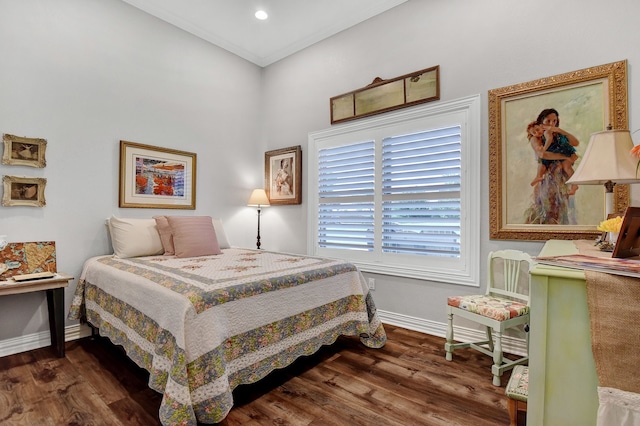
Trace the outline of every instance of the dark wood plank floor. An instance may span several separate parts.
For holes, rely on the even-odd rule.
[[[340,338],[334,345],[324,348],[315,355],[302,358],[289,367],[275,372],[256,384],[239,386],[234,392],[235,406],[221,425],[457,425],[492,426],[509,424],[504,386],[510,374],[503,375],[503,387],[494,387],[491,383],[490,358],[470,349],[456,351],[453,363],[444,360],[443,339],[386,324],[388,342],[382,350],[364,348],[357,338]],[[0,425],[158,425],[158,412],[161,396],[147,387],[148,374],[127,358],[121,350],[104,339],[84,339],[66,343],[67,357],[59,359],[47,348],[0,358]]]

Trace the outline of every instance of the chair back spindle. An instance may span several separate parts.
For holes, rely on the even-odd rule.
[[[529,303],[528,275],[533,263],[529,255],[515,250],[502,250],[489,253],[488,260],[489,267],[486,294],[494,294]],[[497,273],[500,263],[502,264],[502,273]],[[526,268],[522,267],[526,264]]]
[[[504,264],[505,290],[509,292],[517,293],[518,287],[518,283],[520,272],[520,261],[508,259],[505,259]]]

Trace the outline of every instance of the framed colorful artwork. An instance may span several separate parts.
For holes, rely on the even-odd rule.
[[[5,280],[16,275],[20,275],[43,272],[57,272],[55,241],[46,241],[42,242],[16,242],[8,243],[4,249],[0,251],[0,280]]]
[[[572,185],[566,183],[579,163],[593,133],[603,131],[609,124],[615,129],[627,129],[627,61],[623,60],[489,91],[489,155],[490,239],[506,240],[595,239],[599,233],[596,228],[605,215],[605,202],[604,187],[600,185]],[[615,185],[614,201],[616,212],[624,212],[629,202],[629,185]]]
[[[196,165],[197,155],[193,153],[124,141],[120,141],[119,207],[144,208],[195,209],[196,203]]]
[[[302,200],[302,155],[301,146],[291,147],[265,152],[265,189],[271,205],[301,204]]]

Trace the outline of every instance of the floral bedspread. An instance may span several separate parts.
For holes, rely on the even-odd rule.
[[[87,259],[72,302],[69,319],[85,319],[116,344],[124,346],[129,357],[150,373],[149,387],[163,394],[159,417],[163,425],[191,425],[220,422],[233,406],[232,391],[236,386],[257,381],[275,369],[287,366],[300,356],[315,353],[322,345],[331,344],[341,335],[357,335],[367,347],[378,348],[385,344],[386,336],[364,278],[354,265],[334,260],[264,251],[231,248],[223,250],[223,255],[179,259],[173,256],[156,256],[126,259],[104,256]]]

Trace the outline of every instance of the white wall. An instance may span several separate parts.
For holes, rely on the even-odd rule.
[[[259,128],[261,68],[146,14],[119,0],[26,0],[22,1],[0,0],[0,133],[47,139],[47,167],[42,169],[0,165],[0,175],[47,177],[46,207],[0,207],[0,234],[7,234],[10,241],[56,241],[58,269],[78,277],[85,259],[109,251],[103,220],[113,214],[123,217],[149,217],[159,212],[190,215],[197,214],[221,217],[229,229],[229,238],[234,244],[252,246],[256,235],[244,231],[246,222],[255,223],[255,211],[245,205],[252,189],[263,185],[263,151]],[[119,209],[118,204],[119,140],[125,140],[197,153],[197,210]],[[48,330],[46,303],[43,293],[0,297],[0,340]],[[66,292],[65,302],[68,309],[75,287],[75,280]]]
[[[300,144],[305,147],[308,132],[330,127],[329,98],[368,85],[375,77],[390,78],[440,64],[441,80],[441,100],[451,100],[475,94],[482,96],[482,192],[488,195],[488,121],[487,92],[492,89],[621,60],[628,58],[629,103],[630,130],[640,129],[640,111],[634,108],[634,101],[640,97],[640,50],[640,33],[637,29],[637,18],[640,14],[640,2],[633,0],[615,0],[604,3],[598,0],[555,0],[527,1],[494,0],[474,1],[456,0],[438,1],[410,0],[400,6],[268,67],[264,73],[266,139],[270,148]],[[445,320],[446,297],[485,290],[431,282],[376,275],[375,301],[380,310],[423,319],[421,327],[438,332]],[[303,252],[305,247],[306,205],[279,210],[277,218],[273,208],[264,218],[263,240],[267,242],[286,234],[288,249]],[[482,228],[482,260],[492,250],[511,247],[537,255],[543,242],[489,241],[489,199],[484,195],[480,211]],[[632,197],[638,203],[634,190]]]
[[[86,258],[109,250],[102,222],[110,215],[148,218],[159,210],[118,208],[118,144],[121,139],[198,153],[197,211],[161,211],[179,214],[207,214],[222,218],[233,245],[252,247],[255,242],[255,212],[245,206],[251,188],[263,186],[264,151],[297,145],[303,148],[303,185],[306,185],[306,144],[308,132],[329,128],[329,97],[369,84],[376,77],[389,78],[434,65],[441,66],[441,100],[450,100],[474,94],[482,95],[482,190],[488,194],[487,90],[628,58],[630,130],[640,129],[640,114],[633,103],[640,95],[637,83],[640,78],[640,32],[635,29],[640,3],[635,0],[510,1],[412,0],[262,70],[251,64],[117,0],[0,0],[0,132],[48,139],[46,169],[0,165],[1,175],[47,177],[46,208],[0,207],[0,234],[8,234],[11,241],[56,240],[59,269],[77,277]],[[443,321],[446,296],[466,293],[474,289],[419,280],[376,276],[375,300],[380,310],[415,318],[437,332]],[[301,206],[275,206],[264,210],[262,240],[265,249],[304,253],[306,249],[306,193]],[[0,342],[47,330],[46,304],[42,294],[0,297]],[[491,241],[488,236],[488,200],[485,195],[479,213],[482,219],[482,257],[495,248],[515,247],[536,255],[543,243]],[[70,304],[76,281],[66,292],[66,306]],[[639,199],[634,188],[631,201]]]

